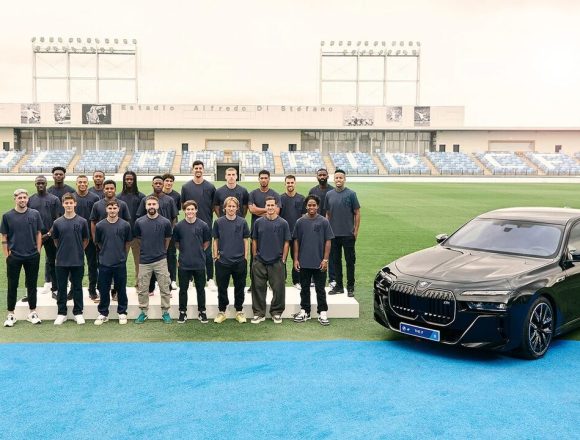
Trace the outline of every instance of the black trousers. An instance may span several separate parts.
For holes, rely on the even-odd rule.
[[[177,268],[177,258],[176,251],[175,242],[173,238],[171,238],[167,251],[167,262],[170,278],[172,282],[177,280],[176,276]]]
[[[214,275],[214,264],[212,254],[212,242],[210,238],[209,247],[205,250],[206,260],[206,270],[207,280],[213,279]]]
[[[89,286],[89,293],[96,293],[97,284],[98,280],[98,255],[96,246],[91,238],[88,243],[88,244],[84,251],[86,257],[88,270]]]
[[[300,276],[299,272],[295,270],[294,265],[294,260],[295,256],[294,255],[293,248],[294,240],[290,240],[289,243],[289,253],[292,259],[292,268],[291,273],[292,283],[293,285],[299,283],[300,283]],[[287,279],[287,274],[286,277]]]
[[[118,301],[117,314],[127,314],[128,300],[126,291],[127,277],[126,263],[113,267],[100,265],[98,275],[98,287],[100,294],[100,301],[98,306],[98,310],[101,315],[105,316],[109,316],[109,308],[111,299],[110,292],[111,285],[113,280],[117,291]]]
[[[7,310],[10,312],[14,311],[17,300],[17,292],[21,270],[23,267],[25,274],[25,284],[27,291],[28,302],[30,310],[35,310],[37,302],[37,286],[40,258],[40,254],[36,254],[27,258],[21,258],[11,255],[6,258],[7,274],[8,287],[7,290]]]
[[[180,312],[187,312],[188,295],[189,281],[193,279],[197,294],[198,311],[202,312],[206,310],[206,302],[205,289],[206,277],[204,269],[198,270],[189,270],[178,268],[179,290],[179,308]]]
[[[56,251],[56,247],[54,241],[51,237],[47,237],[43,242],[43,246],[45,251],[45,269],[47,273],[48,277],[48,281],[52,283],[51,289],[53,292],[57,290],[57,284],[55,267]],[[47,279],[46,275],[44,279]]]
[[[343,279],[342,256],[342,250],[344,250],[346,265],[347,290],[351,290],[354,289],[355,281],[355,270],[356,258],[355,245],[356,241],[353,235],[349,237],[335,237],[331,242],[331,247],[330,258],[335,275],[335,279],[337,288],[344,288]]]
[[[247,262],[245,258],[238,263],[231,265],[226,265],[217,260],[215,263],[216,283],[218,288],[218,308],[220,312],[225,312],[229,302],[227,290],[228,288],[230,276],[233,278],[234,286],[234,306],[237,311],[242,311],[245,293],[244,292],[247,273]]]
[[[59,315],[67,315],[67,280],[70,275],[71,285],[71,289],[73,297],[73,314],[78,315],[83,313],[83,298],[82,281],[84,273],[84,266],[56,266],[56,274],[58,286],[57,304]]]
[[[319,269],[314,269],[300,268],[300,276],[301,292],[300,290],[301,301],[300,305],[309,315],[311,311],[311,297],[310,286],[312,279],[314,282],[317,299],[317,313],[328,310],[325,287],[326,277],[326,271],[322,271]]]

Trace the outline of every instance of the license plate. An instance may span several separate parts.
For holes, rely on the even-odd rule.
[[[400,323],[399,329],[401,333],[421,338],[439,342],[440,340],[440,333],[438,330],[434,330],[412,325],[405,323]]]

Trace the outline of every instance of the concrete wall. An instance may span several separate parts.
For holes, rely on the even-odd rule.
[[[2,148],[4,142],[9,142],[10,144],[10,149],[14,149],[14,130],[10,128],[0,128],[0,148]]]

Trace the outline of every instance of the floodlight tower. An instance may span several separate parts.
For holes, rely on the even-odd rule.
[[[418,105],[420,101],[420,67],[421,41],[391,41],[389,45],[384,41],[332,41],[321,41],[320,46],[319,79],[319,104],[334,104],[330,102],[325,102],[323,86],[332,83],[346,85],[355,85],[354,99],[352,103],[358,107],[360,103],[360,90],[362,84],[375,85],[382,89],[382,105],[397,104],[389,102],[389,87],[397,84],[414,84],[414,104]],[[391,62],[401,58],[409,59],[414,62],[414,71],[402,78],[392,78],[388,69]],[[375,78],[361,78],[361,65],[366,61],[378,58],[382,59],[382,72]],[[347,73],[342,77],[333,78],[331,74],[337,72],[330,72],[330,61],[339,59],[345,61]]]
[[[71,102],[71,83],[80,82],[91,84],[95,91],[96,103],[100,103],[101,95],[101,86],[111,81],[125,81],[131,83],[134,92],[131,102],[138,103],[138,78],[137,39],[106,38],[102,39],[97,38],[61,37],[41,37],[32,37],[32,61],[33,69],[32,94],[34,103],[38,101],[39,79],[48,82],[66,80],[66,93],[65,102]],[[101,66],[103,58],[111,56],[118,57],[122,60],[133,64],[133,68],[123,74],[120,73],[103,74]],[[88,60],[92,60],[95,66],[93,73],[79,75],[71,74],[71,70],[76,71],[75,66],[81,65]],[[51,75],[38,73],[37,64],[40,60],[54,68],[56,73]]]

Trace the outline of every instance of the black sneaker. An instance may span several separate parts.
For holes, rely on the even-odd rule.
[[[347,293],[348,297],[353,297],[355,296],[354,291],[354,289],[352,288],[347,288]]]
[[[22,298],[21,301],[24,302],[28,302],[28,297],[26,296]]]
[[[57,291],[52,291],[51,294],[52,298],[55,300],[57,300]]]
[[[327,293],[330,295],[342,294],[344,293],[344,289],[343,287],[335,286]]]
[[[73,298],[73,294],[72,291],[69,291],[67,295],[67,301],[70,300],[74,299]]]
[[[116,289],[114,288],[112,288],[110,294],[111,292],[111,297],[112,301],[118,302],[118,294]]]
[[[178,321],[179,324],[182,324],[186,322],[187,320],[187,316],[185,312],[180,311]]]
[[[204,324],[208,323],[208,321],[207,316],[205,311],[200,311],[198,315],[198,318],[200,322]]]
[[[95,303],[99,303],[100,301],[98,294],[96,292],[93,292],[89,293],[89,298]]]

